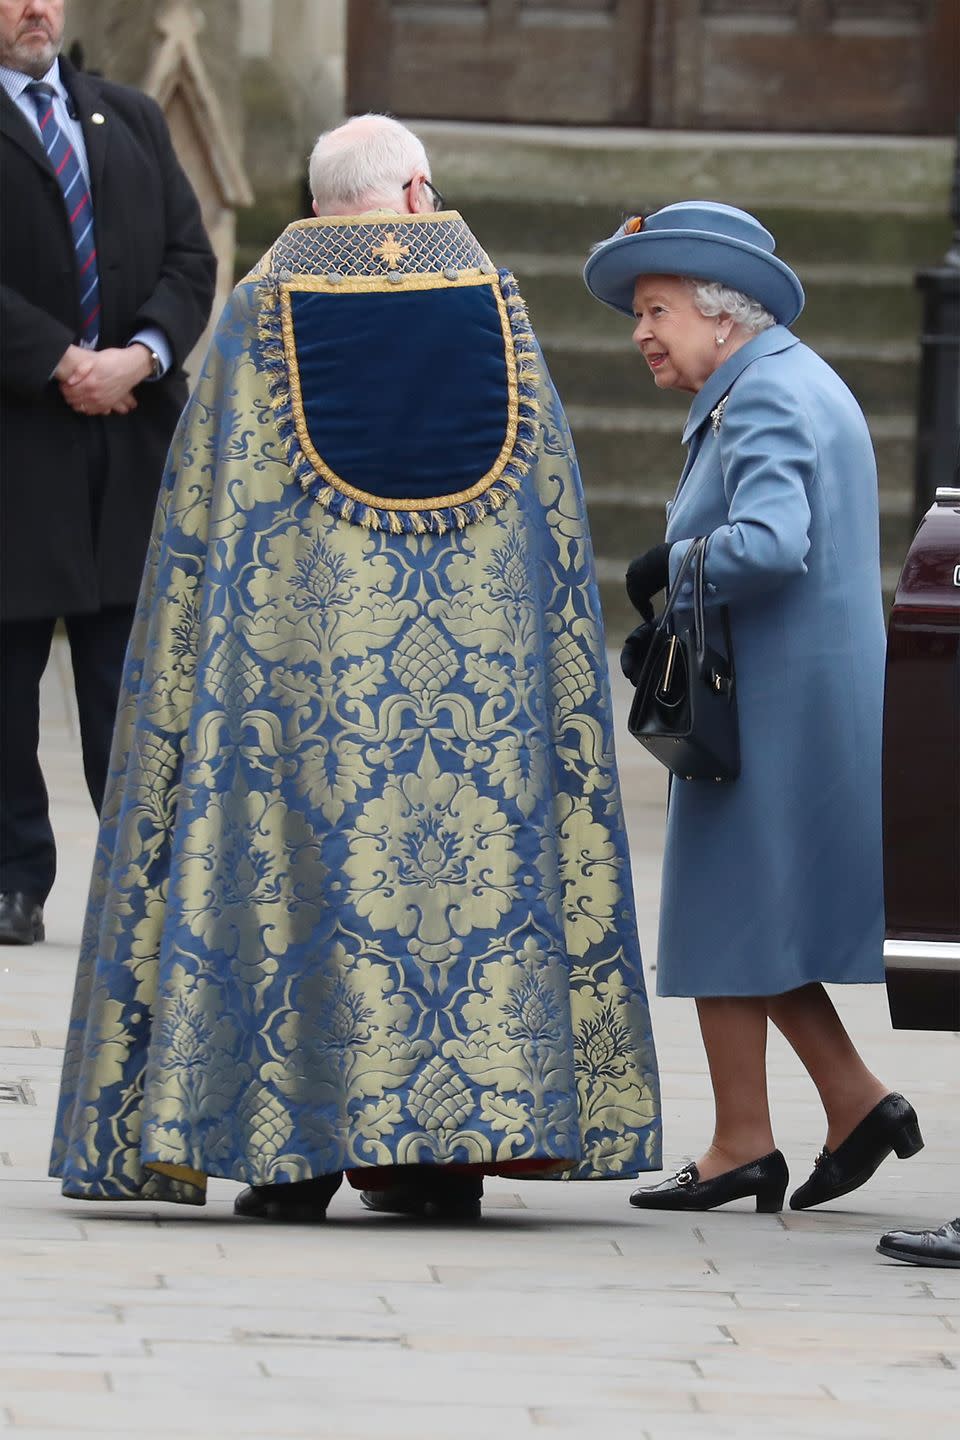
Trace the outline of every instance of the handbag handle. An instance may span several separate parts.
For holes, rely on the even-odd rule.
[[[656,637],[666,630],[668,622],[679,599],[684,582],[691,565],[696,564],[700,591],[700,609],[699,622],[697,618],[695,586],[695,619],[698,658],[702,659],[704,651],[703,614],[703,557],[708,537],[696,537],[683,558],[663,609],[656,624],[642,669],[636,683],[636,690],[640,693],[648,681],[651,669],[656,657],[656,647],[653,643]]]
[[[685,578],[691,566],[695,566],[695,589],[694,604],[696,625],[697,597],[697,589],[699,585],[699,623],[702,628],[703,616],[703,558],[708,537],[697,537],[692,542],[681,562],[673,585],[670,590],[663,610],[659,618],[657,629],[663,629],[675,608],[680,596]]]
[[[707,536],[691,545],[691,550],[696,549],[694,584],[694,627],[697,664],[702,676],[705,670],[706,648],[705,602],[704,598],[705,584],[704,570]],[[724,605],[720,611],[727,661],[732,678],[733,670],[733,650],[728,611]]]
[[[704,593],[705,583],[704,574],[706,542],[706,537],[696,542],[690,549],[696,548],[697,552],[695,561],[694,586],[694,626],[696,653],[698,665],[702,675],[705,658],[705,608]]]

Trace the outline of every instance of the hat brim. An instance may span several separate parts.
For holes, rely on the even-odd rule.
[[[782,325],[790,325],[801,314],[805,298],[803,288],[795,272],[778,257],[751,244],[704,232],[680,229],[640,232],[607,240],[588,258],[583,273],[586,286],[597,299],[621,313],[632,317],[635,283],[640,276],[650,274],[674,275],[719,282],[756,300]]]

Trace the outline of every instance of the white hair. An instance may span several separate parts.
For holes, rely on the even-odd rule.
[[[719,282],[691,278],[686,280],[687,285],[692,289],[695,308],[707,318],[713,318],[721,314],[727,315],[735,322],[756,333],[776,325],[776,318],[757,301],[742,292],[725,286]]]
[[[418,172],[430,177],[430,167],[423,144],[413,132],[391,116],[367,114],[353,118],[336,128],[320,135],[313,149],[309,163],[310,188],[319,214],[327,214],[381,207],[396,208],[402,201],[402,186]]]

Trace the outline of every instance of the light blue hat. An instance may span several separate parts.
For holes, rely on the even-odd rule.
[[[590,255],[584,269],[584,280],[592,295],[619,312],[632,316],[634,287],[638,277],[647,274],[675,275],[719,282],[760,302],[782,325],[789,325],[800,315],[805,299],[801,282],[789,266],[774,254],[775,238],[750,213],[724,204],[704,201],[689,201],[668,205],[642,220],[628,220]]]

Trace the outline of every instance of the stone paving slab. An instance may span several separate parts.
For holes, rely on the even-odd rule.
[[[17,1087],[26,1104],[0,1100],[0,1434],[50,1440],[93,1435],[162,1439],[379,1440],[564,1440],[602,1430],[605,1440],[898,1440],[920,1427],[926,1440],[955,1435],[960,1407],[960,1271],[919,1270],[886,1262],[873,1250],[879,1233],[895,1224],[938,1222],[960,1209],[958,1130],[959,1036],[890,1031],[882,989],[862,986],[835,996],[870,1062],[917,1105],[928,1147],[910,1162],[888,1161],[867,1188],[819,1212],[758,1216],[747,1202],[698,1216],[639,1214],[625,1204],[631,1184],[490,1183],[483,1226],[435,1228],[363,1212],[355,1191],[341,1188],[324,1229],[275,1229],[234,1221],[230,1211],[237,1186],[215,1180],[205,1209],[65,1202],[45,1171],[95,826],[83,789],[65,657],[57,650],[44,688],[44,755],[62,861],[48,911],[49,944],[0,952],[0,1085]],[[705,1143],[711,1123],[710,1093],[692,1003],[652,1000],[663,1080],[666,1164],[674,1166]],[[664,795],[663,774],[628,738],[619,741],[643,943],[652,991]],[[771,1091],[780,1142],[798,1184],[822,1142],[822,1121],[811,1086],[778,1036],[771,1039]],[[614,676],[618,711],[626,714],[625,686]]]

